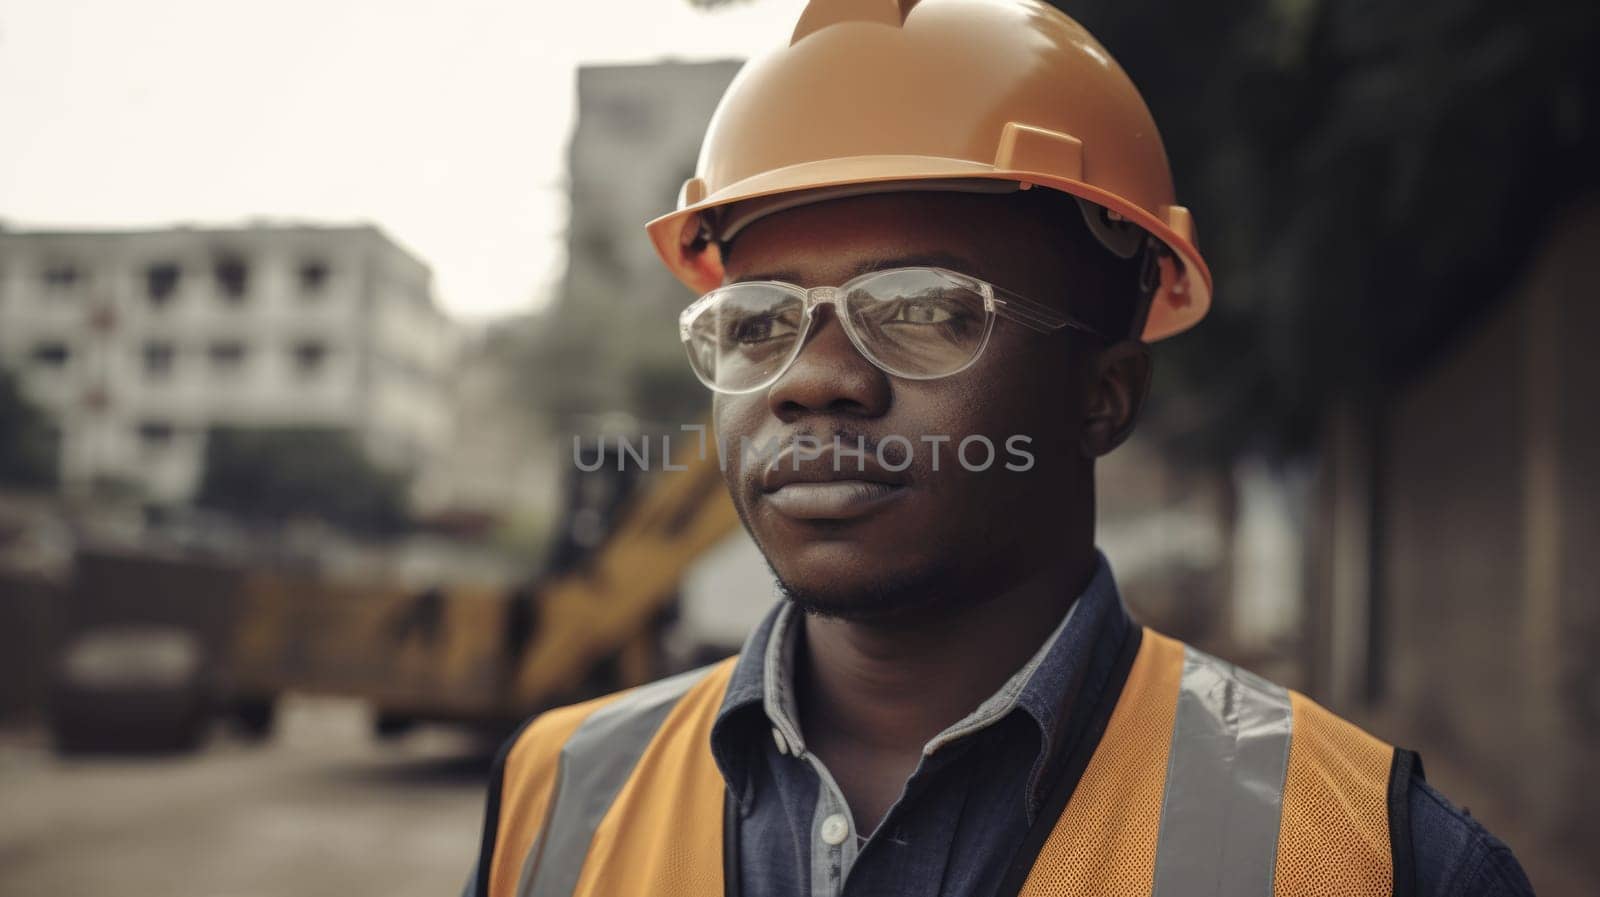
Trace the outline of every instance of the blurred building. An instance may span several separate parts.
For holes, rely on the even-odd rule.
[[[660,265],[644,232],[643,222],[670,209],[683,180],[690,176],[707,123],[738,62],[584,66],[577,73],[578,108],[569,150],[570,216],[566,272],[551,304],[537,313],[496,322],[467,337],[453,388],[457,429],[446,463],[425,479],[430,505],[461,511],[469,509],[505,524],[519,541],[543,543],[558,528],[564,480],[572,467],[572,435],[593,436],[603,420],[644,407],[659,409],[656,386],[674,382],[703,404],[704,392],[689,372],[677,334],[675,316],[688,294]]]
[[[742,63],[735,60],[698,63],[667,62],[637,65],[582,66],[578,72],[577,123],[570,148],[571,214],[567,288],[563,298],[570,301],[579,289],[583,299],[599,298],[621,303],[651,303],[682,307],[687,292],[663,268],[643,230],[644,222],[673,210],[681,185],[693,175],[701,143],[715,107]]]
[[[213,426],[334,428],[354,431],[375,461],[392,469],[418,470],[445,446],[452,431],[448,387],[456,350],[455,330],[433,301],[429,267],[372,226],[333,227],[260,225],[241,228],[177,228],[131,231],[0,232],[0,362],[17,372],[26,393],[51,413],[59,431],[61,481],[68,492],[83,492],[105,482],[127,484],[152,503],[181,503],[193,496],[201,478],[207,430]]]
[[[741,63],[726,62],[585,66],[578,71],[577,122],[570,148],[570,216],[567,268],[555,306],[542,324],[559,329],[564,337],[545,354],[557,372],[578,372],[561,388],[587,410],[627,410],[642,418],[667,418],[703,404],[704,394],[688,369],[677,334],[676,313],[693,298],[661,265],[643,228],[646,221],[672,210],[683,182],[692,176],[706,125]]]

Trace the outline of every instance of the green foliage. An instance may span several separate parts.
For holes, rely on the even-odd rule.
[[[14,376],[8,371],[0,368],[0,483],[37,488],[54,486],[57,473],[58,438],[42,410],[33,405],[21,392]]]
[[[346,431],[318,428],[218,428],[208,433],[204,475],[197,499],[198,505],[228,512],[259,523],[281,523],[294,518],[318,518],[359,532],[392,533],[404,526],[404,478],[373,465]]]
[[[1095,33],[1135,79],[1159,122],[1175,172],[1179,201],[1193,209],[1216,282],[1215,310],[1197,330],[1157,347],[1158,377],[1150,423],[1172,446],[1200,459],[1224,459],[1248,447],[1290,454],[1309,445],[1327,399],[1340,394],[1367,401],[1406,379],[1499,298],[1561,210],[1596,190],[1593,159],[1600,156],[1595,43],[1600,34],[1600,5],[1550,0],[1511,4],[1480,0],[1420,0],[1410,3],[1244,0],[1191,4],[1145,0],[1061,0],[1057,4]]]

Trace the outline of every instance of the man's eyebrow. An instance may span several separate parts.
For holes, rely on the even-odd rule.
[[[949,268],[976,277],[976,266],[970,259],[948,251],[935,252],[883,257],[867,260],[847,272],[843,279],[847,280],[872,271],[892,268],[925,266]],[[750,273],[734,278],[731,282],[776,281],[798,283],[803,276],[797,271],[785,269]]]

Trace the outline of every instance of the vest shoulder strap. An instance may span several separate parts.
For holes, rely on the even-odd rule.
[[[554,786],[560,750],[572,734],[591,714],[622,697],[625,691],[539,713],[524,725],[502,751],[498,781],[491,785],[490,801],[497,804],[486,821],[485,848],[487,860],[486,888],[480,891],[479,897],[511,897],[515,892],[522,861],[531,848],[543,823]]]
[[[721,702],[735,659],[731,659],[643,686],[541,715],[518,737],[507,755],[499,816],[499,834],[491,863],[489,897],[548,897],[625,892],[601,880],[609,873],[650,868],[638,854],[669,845],[665,824],[701,803],[712,803],[715,828],[709,834],[720,839],[722,783],[704,738]],[[653,783],[647,790],[637,786],[642,779]],[[714,871],[719,894],[721,866]]]
[[[1159,897],[1261,897],[1293,895],[1375,895],[1392,893],[1387,805],[1392,749],[1298,694],[1151,630],[1147,630],[1100,742],[1032,866],[1020,893],[1029,897],[1058,894],[1148,894]]]
[[[1292,704],[1288,690],[1232,664],[1185,645],[1170,739],[1153,884],[1155,897],[1183,897],[1216,894],[1267,897],[1273,893],[1282,804],[1293,729]],[[1214,882],[1214,891],[1196,887],[1196,882]]]
[[[1390,779],[1397,753],[1392,747],[1298,693],[1291,692],[1294,730],[1284,791],[1281,828],[1276,863],[1276,895],[1358,897],[1395,894],[1394,862],[1390,829]],[[1404,843],[1409,845],[1410,832],[1403,832]]]
[[[1019,893],[1021,897],[1048,897],[1060,894],[1150,895],[1169,746],[1185,646],[1147,628],[1100,740],[1033,863]]]

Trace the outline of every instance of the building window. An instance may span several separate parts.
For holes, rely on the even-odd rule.
[[[298,280],[301,294],[308,297],[321,296],[325,289],[329,275],[329,268],[325,262],[313,260],[302,263],[298,270]]]
[[[220,294],[225,300],[236,304],[242,302],[247,295],[249,276],[249,267],[243,259],[236,256],[224,256],[218,258],[214,265],[214,274]]]
[[[157,307],[165,306],[176,293],[181,274],[181,270],[178,265],[171,263],[159,263],[148,266],[145,273],[147,296],[151,305]]]
[[[34,363],[39,366],[57,369],[64,368],[70,360],[71,351],[66,343],[58,341],[37,343],[30,354]]]
[[[218,373],[227,374],[236,374],[243,368],[247,355],[247,348],[243,342],[235,340],[216,342],[210,346],[209,355],[212,369]]]
[[[297,343],[293,348],[294,363],[296,372],[302,377],[309,378],[320,374],[325,367],[328,351],[327,345],[319,341],[308,340]]]
[[[151,453],[159,452],[169,447],[173,440],[175,429],[171,423],[160,421],[143,421],[138,428],[138,435],[141,448],[145,451]]]
[[[57,263],[46,267],[42,273],[42,280],[46,289],[50,291],[69,291],[78,286],[83,279],[82,274],[76,266],[70,263]]]
[[[176,351],[174,345],[169,342],[150,342],[145,345],[143,351],[143,362],[145,375],[151,379],[164,379],[170,376],[175,365]]]
[[[82,403],[84,407],[95,413],[102,413],[110,409],[112,405],[112,398],[110,393],[103,383],[91,387],[84,392],[82,398]]]

